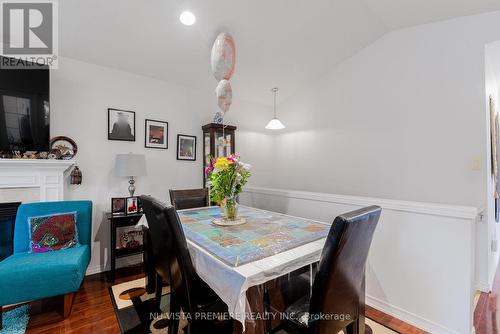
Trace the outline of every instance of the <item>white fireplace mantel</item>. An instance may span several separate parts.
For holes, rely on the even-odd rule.
[[[64,174],[71,166],[75,164],[75,160],[70,160],[16,159],[0,159],[0,189],[33,188],[39,188],[40,194],[39,201],[56,201],[64,199]]]

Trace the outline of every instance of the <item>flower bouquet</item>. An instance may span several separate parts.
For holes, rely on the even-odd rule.
[[[223,207],[226,219],[231,220],[235,220],[237,216],[237,208],[236,197],[242,191],[250,176],[250,168],[251,166],[240,161],[240,157],[238,155],[234,154],[228,157],[220,157],[211,161],[211,165],[205,168],[205,173],[210,183],[210,199]]]

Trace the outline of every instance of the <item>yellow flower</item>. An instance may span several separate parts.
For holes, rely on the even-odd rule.
[[[225,157],[222,157],[218,158],[214,165],[216,167],[214,168],[225,170],[223,169],[227,169],[229,166],[229,165],[233,164],[233,161],[229,160]]]

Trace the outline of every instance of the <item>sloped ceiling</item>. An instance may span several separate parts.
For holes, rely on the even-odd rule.
[[[216,82],[211,73],[209,60],[212,43],[218,33],[224,31],[233,35],[237,48],[237,62],[235,75],[231,81],[235,97],[267,105],[272,102],[271,87],[279,86],[282,100],[316,80],[339,63],[392,29],[500,9],[499,0],[257,0],[204,0],[200,1],[152,0],[143,1],[131,0],[59,0],[60,34],[60,55],[88,62],[149,76],[203,90],[215,90]],[[181,24],[178,19],[180,13],[186,9],[194,12],[198,20],[195,25],[188,27]]]

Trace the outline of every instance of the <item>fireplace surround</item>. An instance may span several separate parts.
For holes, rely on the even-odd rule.
[[[0,261],[11,255],[13,251],[13,243],[14,227],[17,210],[21,202],[13,202],[11,203],[0,203]]]

